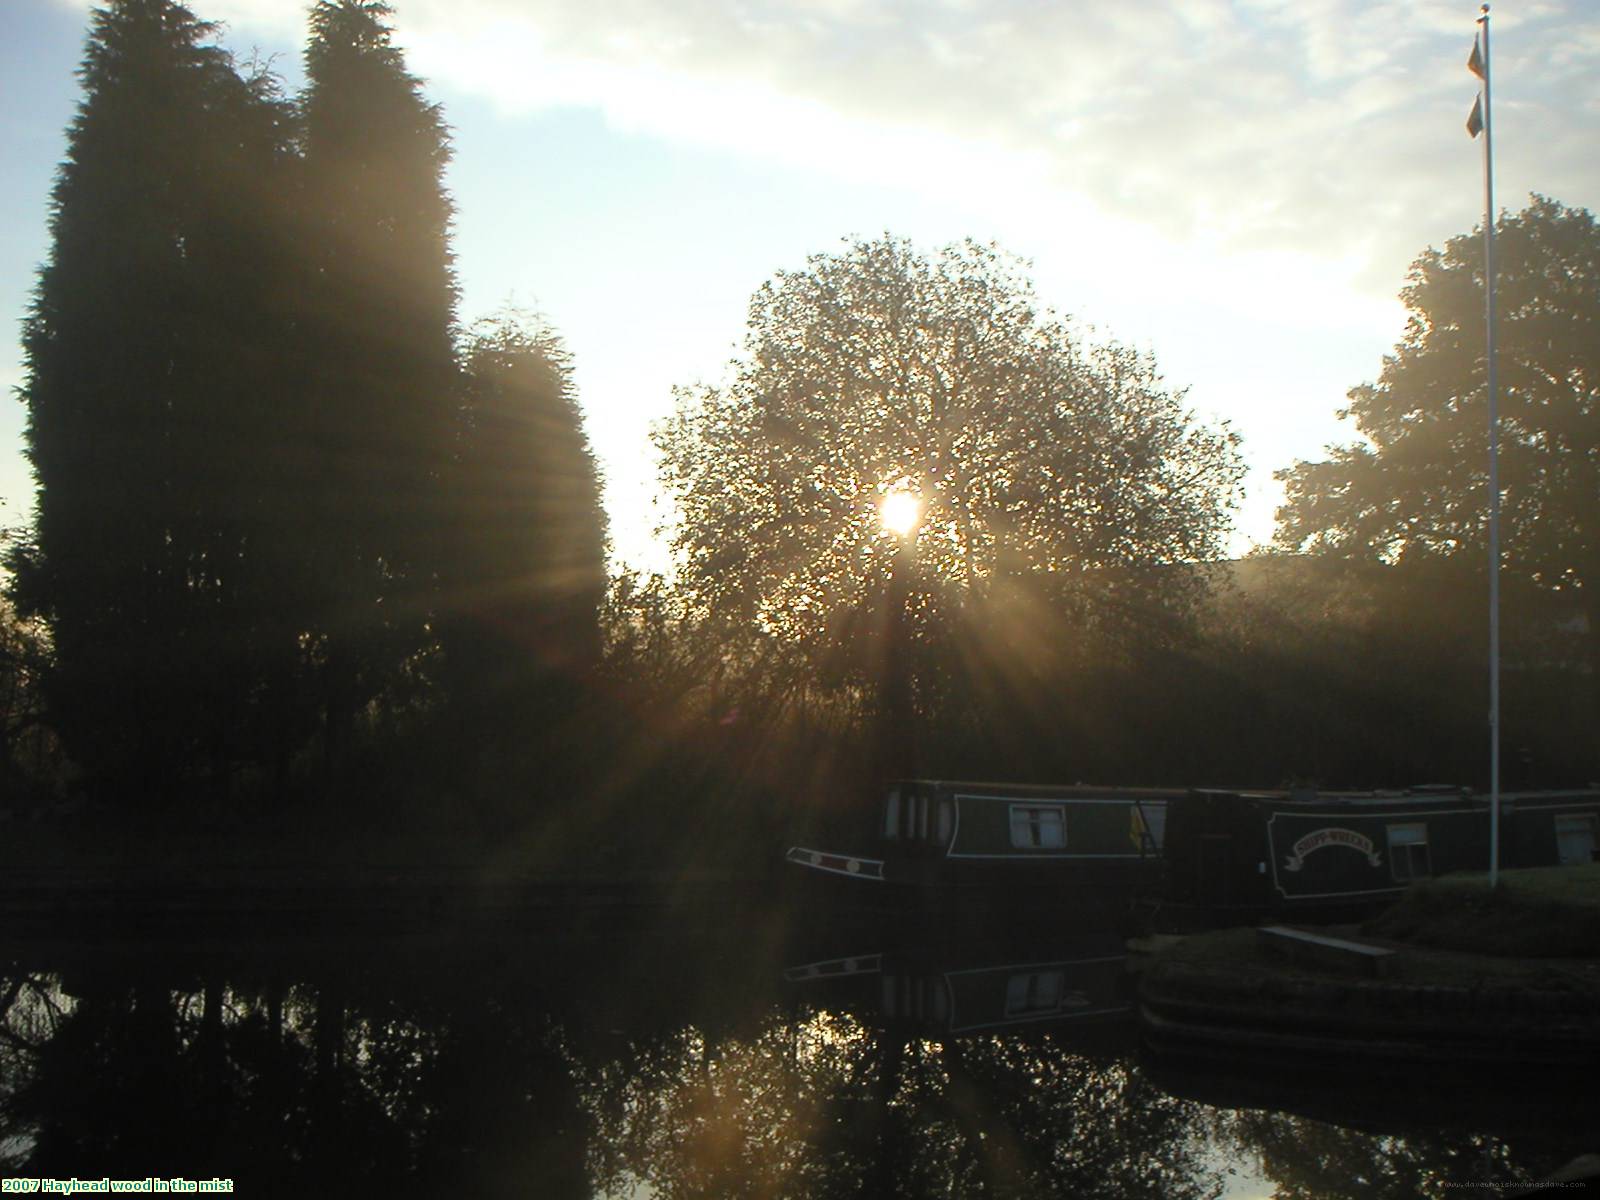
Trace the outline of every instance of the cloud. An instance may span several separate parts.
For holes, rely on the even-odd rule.
[[[1073,195],[1102,213],[1151,226],[1177,241],[1256,251],[1290,250],[1381,261],[1382,287],[1392,292],[1400,262],[1475,211],[1476,159],[1461,127],[1475,86],[1463,67],[1473,28],[1454,1],[1308,5],[1295,0],[1171,0],[1134,6],[988,2],[772,5],[716,0],[666,5],[640,0],[591,9],[555,0],[408,0],[399,10],[399,31],[418,73],[517,111],[565,106],[598,107],[617,127],[759,155],[850,178],[892,182],[915,173],[931,186],[981,194],[997,180]],[[1600,14],[1573,4],[1530,4],[1495,21],[1499,152],[1505,178],[1582,205],[1600,195],[1600,169],[1588,147],[1600,86]]]
[[[1301,0],[1158,0],[1061,5],[1038,0],[820,0],[782,5],[751,0],[622,0],[600,7],[558,0],[396,0],[397,35],[414,70],[437,85],[487,98],[508,114],[567,107],[599,109],[617,129],[757,156],[854,181],[899,183],[911,176],[977,206],[995,194],[1045,190],[1059,202],[1224,253],[1290,251],[1355,262],[1362,287],[1392,293],[1411,255],[1470,223],[1481,210],[1476,157],[1462,127],[1475,87],[1464,65],[1474,26],[1455,0],[1305,3]],[[1508,204],[1536,189],[1581,206],[1600,202],[1600,159],[1592,153],[1594,115],[1600,108],[1600,11],[1587,0],[1531,0],[1495,17],[1497,155]],[[293,45],[303,36],[302,6],[280,0],[211,0],[199,9],[231,25],[236,46],[260,35]]]

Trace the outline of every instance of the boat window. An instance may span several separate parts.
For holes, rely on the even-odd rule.
[[[939,801],[938,814],[938,832],[937,836],[940,843],[948,843],[952,835],[953,829],[953,803],[949,798],[944,798]]]
[[[1023,1018],[1089,1008],[1091,1001],[1085,990],[1066,988],[1067,976],[1063,970],[1027,971],[1011,975],[1007,981],[1005,1014],[1007,1018]]]
[[[1007,1017],[1056,1012],[1061,1008],[1065,989],[1065,973],[1058,970],[1014,974],[1007,980],[1006,1011]]]
[[[917,837],[917,812],[919,796],[908,793],[903,796],[901,808],[901,824],[900,828],[901,836],[909,841]]]
[[[1431,877],[1431,864],[1426,823],[1410,823],[1406,824],[1392,824],[1387,827],[1387,837],[1392,876],[1397,881],[1403,882]]]
[[[901,799],[899,789],[890,789],[886,805],[885,828],[885,836],[889,839],[896,839],[898,835],[899,812]]]
[[[1142,833],[1148,840],[1148,849],[1159,853],[1164,843],[1165,824],[1167,812],[1165,802],[1143,802],[1135,806],[1135,810],[1138,814]]]
[[[1010,822],[1011,840],[1013,847],[1036,849],[1059,849],[1065,846],[1064,813],[1059,806],[1041,807],[1013,805],[1010,810]]]
[[[1595,862],[1596,838],[1596,819],[1594,814],[1557,814],[1554,819],[1559,864],[1564,865]]]

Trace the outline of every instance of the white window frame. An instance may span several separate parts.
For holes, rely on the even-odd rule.
[[[1009,1018],[1052,1014],[1061,1011],[1068,994],[1065,973],[1062,969],[1015,973],[1007,980],[1005,1015]]]
[[[1011,804],[1009,810],[1009,829],[1011,846],[1016,849],[1033,850],[1064,850],[1067,844],[1064,805],[1043,805]],[[1019,830],[1027,830],[1031,833],[1028,841],[1019,840]],[[1047,835],[1054,835],[1055,840],[1047,840]]]
[[[1427,822],[1405,822],[1386,825],[1386,839],[1392,877],[1396,882],[1410,883],[1420,879],[1433,878]],[[1417,872],[1417,855],[1413,847],[1421,846],[1422,872]],[[1401,872],[1402,861],[1405,865],[1405,872]]]

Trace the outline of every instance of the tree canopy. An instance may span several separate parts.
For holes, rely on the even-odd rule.
[[[996,578],[1029,573],[1043,577],[1210,559],[1222,554],[1242,475],[1237,436],[1225,426],[1200,423],[1161,377],[1151,356],[1113,342],[1090,343],[1039,304],[1022,262],[970,241],[927,256],[903,240],[887,236],[809,258],[805,270],[780,272],[752,298],[745,348],[724,385],[679,389],[675,414],[655,430],[665,481],[681,517],[674,539],[682,587],[705,611],[752,624],[783,641],[816,649],[838,638],[842,615],[880,606],[898,542],[880,510],[891,493],[915,498],[918,611],[931,614],[930,596],[985,591]]]
[[[1384,360],[1378,380],[1351,389],[1346,415],[1366,440],[1332,448],[1324,462],[1301,461],[1278,473],[1287,490],[1276,539],[1283,549],[1392,561],[1467,557],[1487,566],[1488,478],[1484,250],[1481,229],[1419,255],[1400,294],[1410,313],[1403,339]],[[1569,592],[1587,613],[1593,666],[1600,668],[1600,229],[1591,213],[1536,195],[1521,213],[1501,215],[1496,225],[1496,319],[1503,569],[1538,588]]]
[[[1487,458],[1487,392],[1483,242],[1481,229],[1419,255],[1400,294],[1410,313],[1403,338],[1384,362],[1378,381],[1352,388],[1344,415],[1353,420],[1364,441],[1331,448],[1327,461],[1297,463],[1277,474],[1286,486],[1287,502],[1279,512],[1278,542],[1283,548],[1388,559],[1484,552],[1488,509]],[[1600,229],[1591,213],[1536,196],[1522,213],[1501,216],[1496,225],[1497,346],[1505,566],[1547,587],[1600,588]]]

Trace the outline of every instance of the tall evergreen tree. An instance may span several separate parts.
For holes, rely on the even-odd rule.
[[[254,627],[270,606],[245,568],[262,502],[260,473],[240,467],[269,424],[264,380],[253,369],[268,356],[271,236],[262,221],[287,145],[287,112],[265,79],[242,81],[209,26],[173,0],[118,0],[95,13],[80,77],[85,91],[52,199],[52,247],[25,324],[27,439],[38,490],[38,519],[33,538],[12,555],[18,608],[49,620],[54,662],[45,682],[47,702],[71,754],[95,774],[137,791],[164,788],[203,759],[224,782],[262,644]]]
[[[319,680],[329,762],[342,758],[357,714],[404,683],[426,645],[439,546],[438,491],[458,389],[453,343],[455,287],[449,241],[452,205],[441,184],[450,151],[440,111],[427,101],[390,38],[388,5],[372,0],[321,0],[312,8],[303,103],[307,312],[303,342],[306,395],[305,455],[297,511],[311,577],[311,649]]]
[[[554,334],[513,314],[478,324],[464,351],[465,382],[457,449],[447,488],[448,536],[438,621],[451,703],[481,722],[492,722],[498,712],[520,722],[555,717],[599,658],[599,610],[605,591],[606,530],[597,468],[582,426],[566,353]]]

